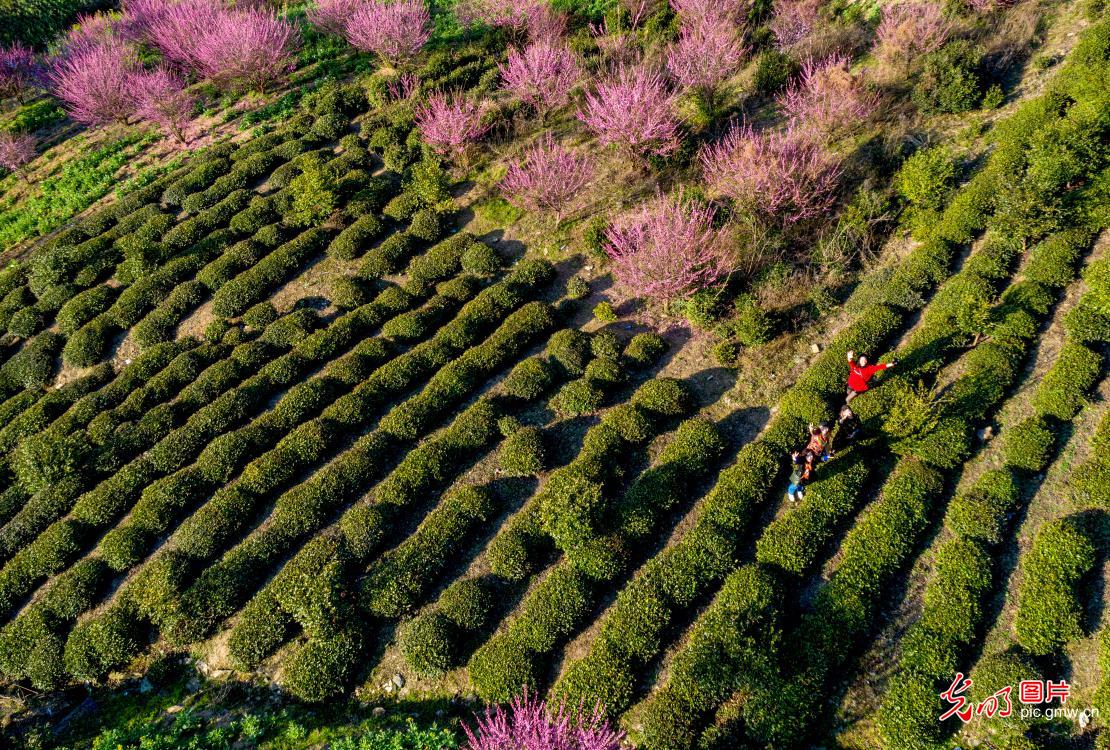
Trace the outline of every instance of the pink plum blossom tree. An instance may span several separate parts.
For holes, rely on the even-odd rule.
[[[713,109],[716,91],[725,80],[736,71],[746,51],[742,43],[739,31],[731,22],[701,18],[682,24],[679,38],[669,49],[667,55],[667,68],[679,84],[703,97],[709,109]]]
[[[16,134],[5,131],[0,131],[0,166],[14,173],[19,174],[26,182],[28,178],[24,168],[36,155],[36,142],[34,137],[28,134]]]
[[[123,39],[134,42],[150,41],[151,29],[158,20],[174,3],[163,0],[123,0],[120,4],[120,17],[116,27],[116,33]]]
[[[307,16],[308,20],[319,29],[327,33],[339,36],[344,35],[347,22],[355,12],[362,4],[363,0],[319,0],[313,8],[308,11]]]
[[[666,85],[661,75],[642,66],[620,66],[612,77],[598,83],[594,91],[587,93],[584,109],[578,115],[603,145],[615,144],[633,154],[645,157],[650,154],[664,155],[676,149],[679,142],[678,123],[674,113],[675,97]]]
[[[784,225],[819,216],[831,208],[842,171],[839,161],[830,156],[821,144],[797,129],[755,132],[748,126],[734,127],[722,140],[703,149],[700,158],[708,185],[712,191],[729,198],[760,216],[780,220]]]
[[[867,90],[861,76],[851,74],[849,58],[843,54],[835,54],[822,61],[809,60],[803,67],[799,79],[791,84],[779,99],[780,105],[798,127],[811,129],[818,134],[826,134],[855,124],[868,118],[874,111],[878,102],[877,96]]]
[[[488,130],[488,126],[482,123],[482,109],[478,104],[459,93],[445,94],[437,92],[428,97],[427,103],[417,109],[415,117],[417,125],[424,140],[440,153],[457,159],[463,156],[467,147],[478,139]]]
[[[50,72],[51,88],[56,97],[62,101],[67,111],[75,120],[90,125],[102,124],[114,121],[125,122],[135,111],[135,99],[131,84],[139,68],[133,51],[122,42],[110,40],[57,58]]]
[[[699,21],[708,21],[716,23],[726,23],[739,24],[743,22],[748,8],[747,4],[741,0],[669,0],[672,8],[684,24]]]
[[[565,33],[567,20],[565,15],[556,11],[544,0],[461,0],[456,7],[456,15],[462,25],[469,26],[479,23],[509,29],[520,43],[525,39],[554,41]]]
[[[144,5],[136,6],[134,26],[137,34],[161,52],[165,61],[182,69],[199,71],[202,65],[200,50],[202,41],[227,13],[226,9],[215,0],[179,0],[171,3],[164,3],[161,10]],[[129,11],[125,5],[125,21]]]
[[[601,52],[609,70],[614,70],[620,66],[633,64],[639,57],[640,52],[635,43],[635,35],[620,28],[613,29],[607,16],[600,24],[594,23],[590,24],[590,33]]]
[[[568,103],[573,89],[583,78],[582,69],[574,53],[564,46],[542,41],[530,45],[523,50],[511,49],[506,64],[499,67],[504,86],[518,98],[543,113]]]
[[[184,144],[186,140],[185,132],[191,118],[196,99],[186,91],[182,79],[165,66],[152,71],[137,74],[134,79],[134,87],[138,104],[136,114],[141,118],[157,125],[169,136]]]
[[[608,725],[598,709],[591,714],[576,718],[561,705],[557,709],[553,709],[537,697],[525,693],[523,697],[515,698],[507,709],[500,706],[488,707],[482,716],[477,716],[476,731],[464,725],[467,741],[466,750],[620,750],[624,734]]]
[[[111,41],[115,38],[113,27],[114,19],[105,13],[78,16],[76,24],[69,29],[61,42],[59,49],[61,55],[78,55],[97,45]]]
[[[776,47],[780,50],[791,49],[803,43],[811,34],[819,21],[820,0],[774,0],[773,13],[768,25],[775,38]]]
[[[292,24],[264,8],[248,8],[226,9],[217,15],[213,24],[197,41],[195,51],[198,72],[223,88],[238,91],[265,91],[267,87],[285,78],[296,66],[296,53],[300,43],[299,33]]]
[[[27,92],[41,84],[43,75],[43,70],[33,50],[17,41],[9,48],[0,47],[0,98],[16,97],[20,103],[24,102]]]
[[[666,302],[685,296],[716,282],[730,274],[735,265],[735,252],[725,234],[713,226],[714,208],[696,204],[679,194],[671,197],[659,196],[638,208],[618,218],[606,231],[606,248],[618,283],[634,295]]]
[[[593,177],[593,166],[585,157],[556,142],[550,133],[545,133],[538,142],[525,151],[521,159],[511,164],[499,187],[510,202],[525,210],[553,214],[557,226],[566,211]]]
[[[882,18],[876,30],[880,56],[889,62],[903,63],[916,56],[938,49],[949,37],[953,29],[952,24],[945,18],[941,5],[926,1],[909,0],[897,4],[885,6],[882,11]]]
[[[349,43],[360,50],[375,53],[391,64],[408,61],[422,49],[431,35],[431,21],[429,11],[422,0],[403,0],[393,3],[371,0],[360,4],[350,17],[345,28],[345,35]]]

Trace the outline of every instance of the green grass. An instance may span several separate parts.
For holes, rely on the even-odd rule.
[[[270,691],[257,692],[243,684],[204,683],[199,691],[190,690],[188,669],[180,664],[172,664],[172,679],[159,689],[146,693],[128,694],[118,690],[98,689],[93,697],[97,704],[97,710],[70,723],[62,735],[55,735],[49,724],[23,738],[23,746],[54,750],[180,750],[228,750],[247,747],[259,750],[304,750],[326,746],[336,750],[457,750],[461,734],[454,719],[440,717],[451,707],[445,702],[401,703],[390,706],[385,716],[374,718],[371,707],[343,701],[312,709],[293,703],[272,703]]]
[[[524,211],[514,206],[505,199],[500,197],[495,197],[477,205],[474,210],[478,217],[489,223],[502,226],[514,223],[524,215]]]
[[[46,234],[56,229],[110,191],[117,180],[115,176],[119,169],[134,158],[154,137],[149,135],[130,134],[118,140],[67,163],[58,174],[43,180],[37,187],[36,192],[14,207],[9,200],[0,204],[0,248],[7,248],[26,239]],[[80,145],[70,142],[69,147]]]

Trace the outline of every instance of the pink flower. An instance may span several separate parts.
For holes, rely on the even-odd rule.
[[[669,91],[660,75],[643,67],[620,66],[612,78],[598,83],[594,92],[587,93],[584,109],[579,113],[579,117],[603,144],[616,144],[642,156],[650,154],[664,155],[676,149],[679,143],[678,124],[674,114],[674,95]]]
[[[506,64],[499,67],[505,87],[523,101],[543,112],[568,104],[572,89],[583,79],[583,73],[575,55],[563,45],[555,46],[546,41],[530,44],[522,51],[515,49],[510,50]]]
[[[478,104],[458,93],[448,95],[441,93],[435,93],[428,97],[427,103],[416,111],[416,123],[424,140],[440,153],[458,158],[462,155],[468,145],[481,137],[489,127],[481,122],[482,111]]]
[[[95,14],[79,16],[76,23],[66,34],[60,46],[61,55],[78,55],[96,46],[115,39],[113,31],[113,19],[105,13],[95,13]]]
[[[17,42],[8,48],[0,48],[0,98],[15,97],[22,101],[28,90],[41,84],[44,72],[34,52],[28,47]]]
[[[281,80],[295,67],[299,36],[294,26],[270,11],[258,8],[228,10],[217,15],[212,25],[197,41],[195,47],[196,67],[201,74],[223,88],[244,91],[252,90],[265,91],[266,87]]]
[[[735,268],[735,253],[729,238],[713,227],[714,209],[684,200],[682,194],[675,197],[658,197],[620,218],[606,231],[607,249],[618,282],[635,295],[667,301],[695,292],[724,278]]]
[[[777,49],[784,50],[797,46],[807,39],[819,21],[819,0],[774,0],[773,13],[768,25],[775,37]]]
[[[808,61],[804,66],[799,80],[791,84],[780,98],[779,103],[790,117],[801,127],[814,129],[817,133],[828,133],[857,123],[868,118],[874,111],[878,102],[877,96],[867,91],[861,78],[850,73],[850,60],[846,55],[836,54],[823,61]]]
[[[135,76],[134,83],[138,105],[136,114],[141,118],[157,124],[168,134],[181,143],[186,143],[185,130],[190,122],[195,100],[184,88],[184,82],[168,68],[162,67],[148,73],[144,72]]]
[[[461,0],[456,7],[456,15],[460,23],[466,27],[480,22],[490,26],[508,28],[535,41],[545,40],[552,42],[565,34],[567,20],[565,15],[556,11],[545,0]]]
[[[363,4],[363,0],[319,0],[314,8],[310,9],[307,14],[307,18],[311,23],[324,32],[339,36],[344,34],[347,22],[354,14],[357,9]]]
[[[587,159],[556,142],[550,133],[545,133],[537,143],[525,151],[521,160],[511,164],[499,187],[510,202],[526,210],[555,214],[557,225],[565,209],[570,206],[593,177],[593,167]]]
[[[785,225],[820,215],[831,208],[842,171],[841,165],[818,143],[804,133],[792,128],[782,132],[771,131],[755,132],[748,126],[735,127],[720,141],[703,149],[700,158],[708,185],[714,191],[765,217],[776,217]]]
[[[4,131],[0,131],[0,166],[10,171],[19,173],[23,178],[27,179],[23,167],[36,156],[36,139],[30,135],[19,135]]]
[[[514,699],[507,710],[501,707],[487,708],[482,716],[477,717],[477,731],[472,731],[469,726],[464,726],[468,742],[465,750],[620,750],[624,734],[611,728],[598,711],[575,721],[562,705],[554,712],[544,701],[526,693],[521,697]]]
[[[672,8],[684,24],[703,21],[708,21],[714,23],[730,23],[737,26],[745,21],[748,4],[739,0],[669,0]]]
[[[177,2],[163,3],[161,8],[150,7],[145,3],[135,8],[134,31],[159,50],[167,62],[184,69],[200,70],[202,63],[200,56],[200,47],[203,39],[220,23],[228,11],[215,0],[177,0]],[[128,13],[129,4],[125,9],[125,21]]]
[[[136,104],[131,84],[134,75],[138,70],[138,63],[132,50],[115,39],[75,51],[55,60],[50,76],[53,93],[62,101],[71,117],[82,123],[93,125],[116,121],[124,122],[134,113]]]
[[[345,30],[347,41],[360,50],[375,53],[391,63],[405,61],[415,56],[427,42],[431,33],[431,22],[428,10],[421,0],[403,0],[393,3],[379,2],[372,0],[361,4],[348,20]]]
[[[944,16],[942,6],[928,2],[918,2],[910,1],[884,7],[881,20],[876,30],[880,56],[890,61],[905,61],[915,56],[927,53],[941,47],[952,33],[952,26]]]
[[[667,67],[676,80],[684,87],[707,93],[712,92],[736,70],[746,51],[741,41],[738,29],[731,22],[700,18],[683,24],[679,38],[668,50]]]

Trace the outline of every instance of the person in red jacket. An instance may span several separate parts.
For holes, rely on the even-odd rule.
[[[847,384],[846,402],[850,402],[856,397],[869,389],[868,383],[875,373],[889,369],[896,364],[896,359],[888,363],[882,363],[870,366],[866,357],[861,355],[857,360],[853,351],[848,351],[847,356],[849,363],[849,373]]]

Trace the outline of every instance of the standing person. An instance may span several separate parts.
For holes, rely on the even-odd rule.
[[[831,435],[830,429],[828,425],[824,423],[817,425],[811,423],[808,427],[811,436],[805,450],[813,452],[815,456],[819,457],[822,462],[828,461],[830,457]]]
[[[808,450],[801,454],[795,451],[791,454],[793,469],[787,491],[787,500],[794,502],[804,498],[804,487],[811,478],[814,466],[815,454]]]
[[[836,450],[840,450],[853,442],[859,433],[860,425],[860,421],[858,417],[846,403],[841,409],[838,418],[833,443]]]
[[[850,403],[855,397],[869,390],[869,382],[875,373],[889,369],[896,365],[897,361],[893,360],[889,363],[882,363],[874,365],[868,365],[867,357],[862,355],[856,360],[854,351],[847,351],[847,357],[849,364],[849,373],[847,383],[846,403]]]

